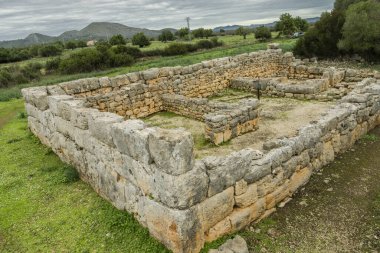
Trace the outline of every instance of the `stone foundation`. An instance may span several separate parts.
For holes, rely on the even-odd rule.
[[[192,135],[182,129],[162,129],[149,126],[138,119],[163,110],[171,110],[201,120],[203,116],[212,133],[222,133],[228,137],[227,129],[236,129],[236,134],[252,130],[256,125],[257,100],[240,101],[237,105],[229,105],[233,109],[213,107],[213,102],[204,99],[229,86],[232,80],[240,77],[259,78],[269,78],[289,76],[310,77],[323,80],[324,73],[305,71],[290,54],[283,54],[276,49],[228,58],[219,59],[185,67],[154,69],[112,78],[91,78],[45,87],[29,88],[22,91],[25,99],[29,128],[44,144],[50,147],[64,161],[76,167],[84,181],[88,182],[100,195],[109,201],[117,208],[132,213],[141,224],[149,229],[150,233],[174,252],[199,252],[206,241],[212,241],[226,234],[237,231],[252,222],[261,220],[275,211],[278,204],[286,200],[302,186],[306,184],[313,172],[332,161],[338,154],[347,150],[363,135],[380,123],[380,81],[372,78],[367,78],[355,84],[349,93],[337,102],[336,106],[319,120],[301,128],[296,136],[273,140],[265,144],[265,151],[246,149],[223,156],[195,159]],[[339,86],[339,81],[357,78],[345,70],[329,76],[329,86]],[[181,95],[186,106],[180,109],[176,106],[169,106],[168,99]],[[189,104],[203,108],[199,113],[197,107],[187,110]],[[224,119],[220,121],[213,120],[216,116]]]

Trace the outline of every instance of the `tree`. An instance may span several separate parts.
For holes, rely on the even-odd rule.
[[[334,10],[337,11],[346,11],[350,5],[363,1],[364,0],[336,0],[334,4]]]
[[[345,20],[342,12],[333,10],[332,13],[326,12],[321,15],[320,21],[317,22],[314,27],[308,30],[303,37],[298,40],[294,49],[294,53],[298,55],[303,55],[309,57],[317,56],[326,57],[334,57],[340,54],[337,44],[342,37],[341,31]]]
[[[87,47],[87,43],[84,41],[78,41],[77,43],[77,47],[80,48],[82,48]]]
[[[147,37],[146,37],[144,33],[140,32],[140,33],[135,34],[132,39],[132,43],[133,45],[137,45],[141,48],[146,47],[144,46],[149,46],[151,43]]]
[[[117,34],[117,35],[112,36],[109,42],[112,45],[125,45],[126,43],[125,39],[124,38],[121,34]]]
[[[238,28],[235,33],[237,34],[235,35],[239,35],[243,36],[244,39],[246,39],[247,35],[251,32],[250,29],[246,28],[242,26]]]
[[[74,41],[69,41],[65,43],[65,48],[68,49],[74,49],[78,46],[77,45]]]
[[[175,39],[174,35],[170,30],[166,29],[162,31],[161,35],[159,35],[159,40],[162,42],[173,41]]]
[[[38,52],[39,56],[46,57],[54,56],[59,55],[62,53],[62,47],[61,49],[58,45],[52,44],[51,45],[47,45],[40,48],[39,48]]]
[[[180,29],[179,29],[176,34],[182,39],[188,36],[189,34],[189,29],[185,27]]]
[[[343,50],[349,52],[357,53],[367,57],[371,57],[380,56],[380,2],[374,0],[370,0],[365,2],[361,2],[350,5],[346,13],[346,19],[342,31],[343,38],[338,42],[338,47]]]
[[[280,32],[280,35],[291,36],[297,29],[296,27],[294,18],[288,13],[285,13],[280,16],[280,20],[276,23],[276,30]]]
[[[213,35],[213,30],[211,29],[205,29],[204,31],[204,35],[206,38],[207,39]]]
[[[225,36],[226,32],[225,29],[221,28],[219,32],[222,36]]]
[[[264,41],[270,39],[271,39],[272,35],[271,32],[269,28],[264,26],[260,26],[255,29],[255,37],[257,40]]]
[[[192,31],[192,35],[196,38],[203,38],[205,37],[204,34],[205,29],[203,28],[200,28],[196,29]]]
[[[305,32],[306,32],[309,27],[309,23],[304,19],[302,19],[302,18],[298,16],[294,19],[295,25],[298,31]]]

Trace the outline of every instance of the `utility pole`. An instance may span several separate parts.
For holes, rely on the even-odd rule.
[[[187,17],[186,19],[189,33],[188,36],[190,41],[191,41],[191,37],[190,22],[190,17]]]

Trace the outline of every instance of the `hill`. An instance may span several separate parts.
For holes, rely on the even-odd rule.
[[[112,36],[117,34],[121,34],[127,38],[132,38],[136,33],[143,32],[146,36],[151,37],[157,37],[161,34],[162,30],[152,30],[141,28],[130,27],[122,24],[117,23],[101,22],[94,22],[79,31],[75,30],[65,32],[58,36],[49,36],[41,34],[35,33],[29,35],[24,39],[5,41],[0,41],[0,47],[8,48],[13,47],[24,47],[36,44],[41,44],[53,42],[57,41],[80,40],[97,40],[106,39]],[[169,30],[175,31],[175,29],[171,29]]]
[[[226,31],[232,31],[236,30],[241,26],[239,25],[230,25],[226,26],[220,26],[213,29],[215,33],[220,31],[220,29],[224,29]],[[269,27],[273,27],[275,26],[277,22],[275,20],[275,22],[264,24],[252,24],[248,26],[244,26],[250,28],[254,28],[262,26]],[[305,19],[308,23],[313,24],[317,22],[321,18],[317,17],[313,17],[315,18],[307,18]]]

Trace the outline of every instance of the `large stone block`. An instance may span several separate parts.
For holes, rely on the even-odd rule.
[[[155,131],[151,132],[148,139],[149,145],[149,150],[152,156],[153,160],[162,171],[169,174],[177,176],[187,172],[193,168],[194,164],[193,140],[191,134],[181,129],[169,130],[157,128]]]
[[[257,188],[257,184],[250,184],[248,187],[246,192],[240,195],[236,196],[235,197],[235,205],[242,208],[247,207],[253,204],[258,198]]]
[[[193,170],[187,172],[181,175],[177,176],[170,175],[163,172],[159,169],[155,169],[153,173],[153,177],[154,193],[152,194],[155,199],[156,197],[158,201],[172,208],[179,209],[186,209],[206,199],[207,195],[208,185],[208,177],[206,173],[206,169],[202,163],[198,162],[195,166]]]
[[[113,124],[119,123],[123,121],[122,117],[115,114],[109,113],[98,112],[88,113],[88,123],[89,129],[92,135],[99,140],[103,142],[111,147],[115,146],[111,132]]]
[[[198,253],[204,245],[204,234],[201,228],[195,209],[185,210],[174,210],[159,204],[152,200],[145,198],[145,217],[150,233],[172,251],[178,253]]]
[[[210,183],[208,196],[212,196],[235,184],[236,182],[240,180],[246,175],[248,171],[252,169],[252,161],[258,159],[262,157],[262,153],[260,151],[249,149],[245,149],[238,152],[233,153],[227,157],[207,157],[204,161],[208,170],[208,174],[210,178]]]
[[[234,204],[234,188],[230,187],[222,192],[211,197],[202,202],[197,206],[200,219],[202,226],[203,231],[206,231],[222,220],[226,217],[232,212]]]
[[[46,86],[42,86],[44,87],[38,87],[22,89],[22,94],[26,102],[31,104],[38,108],[38,109],[43,111],[48,109],[49,108],[48,99],[47,101],[48,96]]]
[[[146,128],[145,124],[140,120],[128,120],[118,124],[114,124],[112,128],[111,134],[113,138],[115,144],[117,148],[120,152],[129,156],[145,164],[149,164],[153,162],[149,151],[148,138],[150,133],[155,130],[151,128]]]

